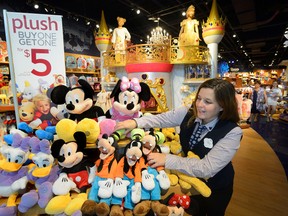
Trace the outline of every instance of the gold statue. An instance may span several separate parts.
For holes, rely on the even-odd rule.
[[[127,42],[130,42],[131,38],[131,36],[127,29],[124,27],[123,26],[126,21],[126,19],[121,17],[117,17],[118,25],[118,27],[114,29],[112,36],[111,42],[112,42],[113,47],[115,50],[116,51],[125,51],[125,50],[127,46]]]
[[[200,41],[198,28],[199,24],[199,21],[193,18],[195,14],[195,7],[192,5],[187,9],[186,14],[187,19],[184,19],[180,24],[181,30],[180,28],[179,39],[179,45],[183,46],[186,45],[195,45],[199,46],[199,39]]]

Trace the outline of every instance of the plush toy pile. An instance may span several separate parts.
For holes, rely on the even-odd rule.
[[[189,197],[182,194],[171,194],[170,201],[165,203],[162,199],[163,195],[168,193],[171,187],[178,185],[183,189],[188,190],[193,187],[205,197],[210,196],[211,192],[204,182],[192,177],[160,167],[156,169],[150,167],[147,162],[147,156],[152,152],[163,152],[177,154],[181,154],[181,146],[179,142],[179,135],[172,129],[150,129],[146,131],[139,129],[135,129],[128,134],[123,131],[113,131],[116,122],[141,116],[141,101],[149,101],[151,93],[148,85],[135,78],[130,80],[126,77],[122,77],[117,83],[111,94],[113,101],[111,109],[104,113],[101,107],[95,106],[90,85],[84,80],[79,80],[77,87],[56,86],[50,93],[51,99],[61,110],[65,109],[68,114],[58,119],[58,123],[48,131],[43,130],[33,131],[17,130],[9,136],[9,143],[1,143],[0,150],[3,157],[0,163],[0,197],[7,197],[7,202],[0,206],[0,215],[16,216],[18,211],[24,213],[37,205],[48,215],[95,215],[100,216],[159,215],[173,215],[174,210],[179,203],[186,211],[191,203]],[[22,112],[28,112],[33,106],[27,102],[20,107]],[[52,138],[45,139],[47,133],[52,134]],[[16,205],[16,198],[20,198],[20,203]],[[29,124],[30,119],[26,118],[26,124]],[[198,157],[189,153],[190,157]]]

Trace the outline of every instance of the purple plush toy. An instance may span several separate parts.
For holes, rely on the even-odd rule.
[[[24,194],[21,198],[18,208],[20,212],[24,213],[28,211],[32,207],[38,203],[41,208],[45,208],[47,204],[51,199],[53,197],[52,186],[55,181],[58,177],[59,167],[54,165],[54,158],[51,153],[49,141],[44,139],[40,141],[37,137],[32,137],[29,143],[31,148],[31,152],[34,154],[32,158],[34,165],[27,175],[30,182],[34,182],[35,186],[37,190],[32,190]]]
[[[22,136],[18,134],[14,134],[12,140],[13,140],[11,146],[6,145],[0,146],[0,151],[4,158],[0,162],[0,197],[8,197],[7,203],[0,206],[0,215],[11,216],[16,216],[17,214],[16,199],[18,194],[22,194],[25,192],[28,181],[27,175],[28,167],[22,165],[28,160],[29,152],[29,143],[30,137],[22,138]]]

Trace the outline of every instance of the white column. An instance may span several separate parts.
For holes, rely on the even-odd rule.
[[[212,62],[211,69],[211,73],[210,77],[212,78],[216,78],[217,76],[218,58],[218,43],[211,43],[206,46],[208,46],[211,57],[211,64]]]

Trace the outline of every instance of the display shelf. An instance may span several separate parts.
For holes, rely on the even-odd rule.
[[[79,69],[75,69],[71,70],[70,69],[66,69],[66,73],[71,74],[84,74],[95,75],[99,75],[100,77],[100,69],[93,71],[88,71]]]
[[[15,111],[15,109],[14,105],[0,105],[0,114],[2,112]]]
[[[195,79],[196,80],[185,80],[184,79],[183,84],[189,85],[190,84],[200,84],[204,82],[206,80],[204,79],[199,80]]]

